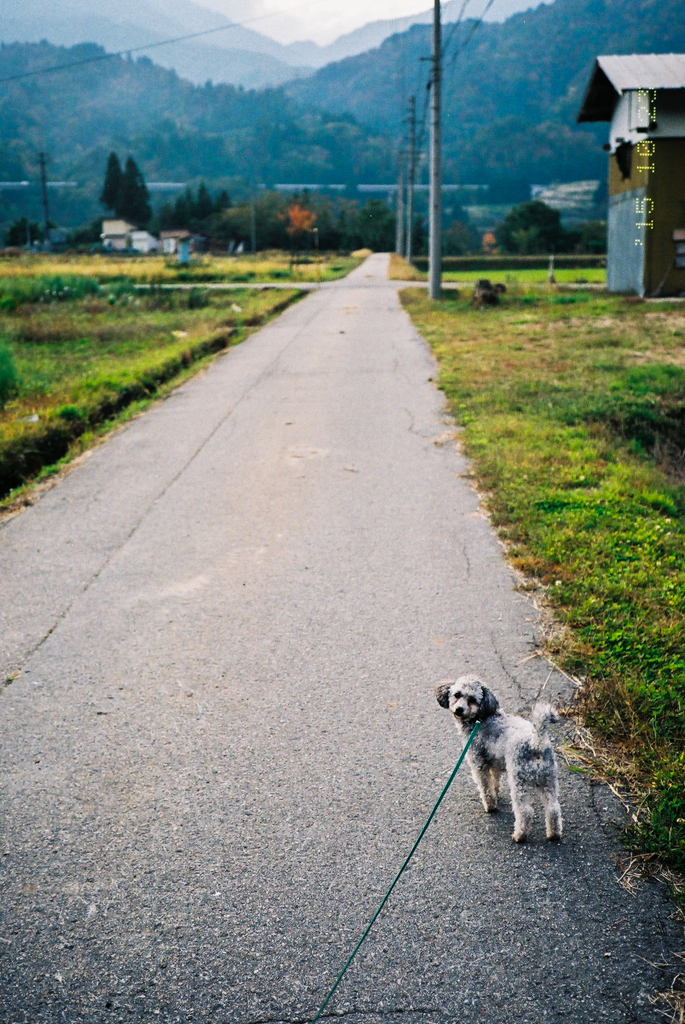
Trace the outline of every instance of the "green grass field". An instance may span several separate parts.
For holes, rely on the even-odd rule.
[[[547,599],[565,629],[549,641],[549,652],[568,671],[587,680],[581,707],[586,721],[615,753],[614,770],[632,783],[645,806],[632,840],[645,853],[656,853],[681,871],[685,870],[685,412],[685,305],[639,303],[597,293],[562,293],[514,285],[499,307],[478,310],[470,304],[470,294],[433,303],[415,289],[404,290],[401,300],[440,361],[440,383],[458,423],[464,426],[462,440],[497,528],[508,541],[510,558],[532,583],[545,588]]]
[[[490,269],[472,270],[445,270],[442,277],[445,282],[462,283],[466,286],[472,286],[475,281],[481,278],[489,278],[493,283],[500,282],[509,287],[548,283],[548,270],[543,268],[533,269],[525,267],[512,270],[494,270]],[[556,283],[577,285],[588,284],[601,285],[606,283],[606,268],[555,268]],[[389,277],[393,280],[426,281],[428,274],[392,253],[389,270]]]
[[[86,447],[99,432],[134,404],[138,407],[230,345],[236,343],[301,294],[296,289],[238,290],[219,292],[195,288],[188,291],[151,290],[140,292],[130,280],[102,286],[96,278],[75,277],[37,277],[0,279],[0,496],[4,497],[64,459]]]
[[[548,278],[548,272],[544,269],[531,269],[525,268],[512,271],[448,271],[444,273],[443,280],[451,282],[463,282],[467,284],[472,283],[481,278],[488,277],[493,283],[502,282],[508,287],[514,285],[547,284]],[[558,284],[606,284],[606,268],[585,268],[581,269],[565,268],[555,269],[555,277]],[[422,275],[426,280],[428,275]]]

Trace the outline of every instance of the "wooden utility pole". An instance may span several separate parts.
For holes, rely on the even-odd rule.
[[[414,191],[416,171],[416,103],[415,96],[411,96],[409,100],[409,159],[407,193],[407,216],[406,239],[406,260],[411,263],[413,255],[414,198]]]
[[[48,200],[46,167],[47,161],[45,152],[39,152],[39,159],[41,182],[44,217],[45,243],[49,243],[49,238],[50,226]]]
[[[256,236],[256,207],[255,184],[255,179],[253,174],[251,185],[250,210],[250,238],[251,252],[255,254],[257,245]]]
[[[436,300],[441,297],[442,267],[442,225],[441,114],[442,59],[441,26],[441,11],[440,0],[434,0],[432,51],[430,142],[429,238],[429,298]]]
[[[404,252],[404,182],[405,160],[405,153],[404,149],[400,149],[399,154],[396,205],[396,228],[395,251],[400,257]]]

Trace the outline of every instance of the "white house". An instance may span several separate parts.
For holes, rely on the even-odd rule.
[[[135,226],[121,219],[104,219],[102,223],[102,230],[101,237],[104,248],[119,251],[123,251],[130,248],[130,240],[131,232],[135,231]]]
[[[159,240],[154,236],[145,230],[133,230],[130,234],[130,248],[139,253],[147,254],[158,251],[159,246]]]

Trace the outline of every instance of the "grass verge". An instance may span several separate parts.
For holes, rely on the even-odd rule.
[[[16,490],[82,449],[126,410],[159,395],[166,385],[174,384],[217,353],[238,342],[301,295],[297,290],[236,291],[231,293],[153,292],[138,296],[128,286],[112,304],[108,295],[74,294],[71,301],[30,302],[0,311],[0,372],[6,382],[4,404],[0,411],[0,496],[5,506],[17,499]]]
[[[390,280],[413,281],[423,281],[427,280],[427,274],[417,269],[414,265],[410,263],[403,257],[393,252],[390,256],[388,271],[388,277]]]
[[[432,347],[440,366],[440,382],[457,422],[463,425],[463,444],[514,565],[547,589],[547,599],[564,628],[550,643],[550,652],[568,672],[585,679],[582,709],[585,721],[604,741],[620,750],[626,777],[643,803],[631,840],[643,853],[656,854],[678,871],[685,872],[685,413],[685,310],[680,305],[638,303],[611,296],[511,288],[500,307],[477,310],[466,296],[434,303],[412,288],[402,293],[403,304]]]

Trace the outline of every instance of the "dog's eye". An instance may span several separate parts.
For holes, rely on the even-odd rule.
[[[477,703],[475,698],[471,696],[470,695],[467,699],[468,704],[472,705]]]
[[[460,699],[462,695],[460,692],[457,692],[453,694],[453,698],[456,700],[458,700]]]

